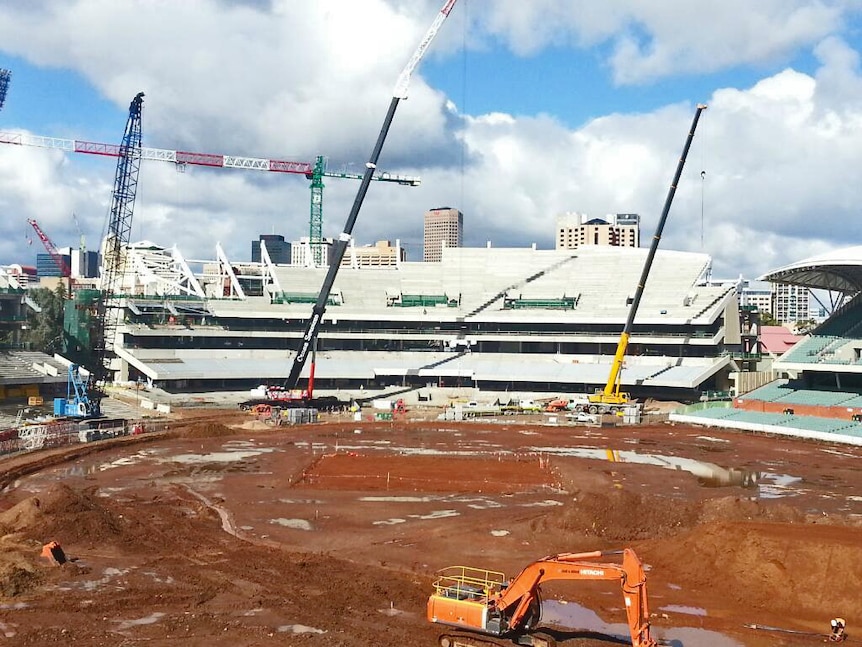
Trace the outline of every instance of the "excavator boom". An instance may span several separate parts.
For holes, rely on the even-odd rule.
[[[577,553],[564,553],[546,557],[530,564],[511,580],[506,580],[502,573],[460,566],[447,568],[440,572],[427,605],[427,619],[431,622],[444,624],[492,636],[502,636],[535,630],[540,614],[539,589],[542,583],[555,580],[596,580],[619,581],[622,590],[633,647],[655,647],[658,643],[651,637],[645,573],[640,560],[632,549],[620,551]],[[622,554],[622,563],[609,563],[595,560],[608,556]],[[457,645],[458,641],[453,636],[443,636],[440,645]],[[541,639],[544,644],[549,645],[548,639]],[[462,640],[460,644],[469,644],[469,640]],[[480,639],[473,644],[483,644]]]

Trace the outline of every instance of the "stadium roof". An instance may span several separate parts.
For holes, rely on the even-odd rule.
[[[797,285],[810,288],[853,294],[862,291],[862,246],[855,246],[832,251],[802,260],[772,271],[759,278],[759,280]]]

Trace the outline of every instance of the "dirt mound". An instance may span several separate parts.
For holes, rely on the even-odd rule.
[[[117,538],[122,535],[124,526],[121,515],[109,509],[105,498],[99,497],[95,487],[79,490],[75,490],[63,484],[56,484],[38,498],[35,507],[38,512],[26,526],[18,529],[29,536],[42,542],[58,540],[63,544],[71,543],[93,545]],[[19,506],[28,503],[23,500]]]
[[[697,504],[663,497],[644,495],[622,490],[615,490],[608,493],[596,492],[580,492],[557,516],[543,522],[556,524],[559,529],[602,538],[610,541],[627,542],[649,538],[670,536],[696,525],[700,512]]]
[[[202,421],[180,426],[174,428],[174,433],[181,438],[193,438],[216,437],[235,435],[238,431],[218,422],[208,421]]]
[[[673,573],[674,583],[693,595],[704,592],[731,605],[751,609],[754,617],[760,612],[776,613],[780,616],[822,621],[824,614],[834,613],[850,617],[862,617],[862,599],[857,593],[862,577],[862,553],[859,549],[857,531],[839,526],[828,528],[828,537],[821,533],[814,534],[804,525],[754,522],[746,523],[707,523],[673,539],[648,543],[639,553],[651,564],[654,572]]]
[[[775,502],[766,505],[762,501],[744,497],[728,496],[703,501],[699,523],[709,523],[727,521],[745,521],[756,520],[789,523],[802,523],[807,521],[806,515],[799,510],[783,503]]]
[[[32,525],[41,513],[40,507],[41,503],[39,497],[31,497],[23,500],[5,512],[0,513],[0,535],[5,535],[25,529]]]

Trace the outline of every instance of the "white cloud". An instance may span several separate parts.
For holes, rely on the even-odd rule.
[[[662,248],[711,252],[718,276],[757,276],[772,268],[860,239],[858,172],[862,147],[862,82],[857,51],[839,35],[850,3],[786,1],[713,4],[620,2],[575,4],[561,1],[461,3],[428,56],[458,49],[463,38],[459,19],[484,30],[475,39],[483,47],[498,38],[523,54],[551,45],[601,45],[620,83],[786,58],[800,46],[809,47],[819,66],[813,76],[787,67],[747,87],[716,88],[701,121],[662,241]],[[166,148],[309,161],[326,153],[333,171],[347,163],[360,174],[377,136],[397,76],[441,4],[435,0],[391,2],[380,0],[263,3],[72,0],[0,5],[0,49],[40,65],[69,67],[123,109],[143,89],[145,140]],[[423,176],[420,188],[373,183],[354,232],[359,243],[401,238],[414,260],[421,257],[421,213],[435,206],[454,206],[464,211],[468,244],[553,246],[555,215],[570,210],[598,216],[616,212],[642,213],[644,241],[651,237],[694,113],[694,103],[682,102],[643,112],[610,113],[573,130],[551,115],[515,116],[502,109],[486,115],[460,115],[449,97],[426,83],[419,68],[413,79],[409,100],[400,104],[379,165],[387,170]],[[251,239],[274,230],[293,239],[308,233],[309,181],[302,176],[197,168],[178,174],[170,165],[144,161],[132,235],[168,246],[177,243],[187,257],[211,257],[217,241],[238,258],[248,258]],[[71,213],[76,213],[93,248],[109,205],[114,162],[62,155],[58,152],[0,145],[0,262],[17,260],[29,216],[37,219],[60,246],[78,239]],[[324,233],[337,235],[356,196],[357,181],[326,179]]]
[[[616,82],[623,84],[635,84],[675,74],[704,74],[734,66],[788,59],[800,46],[811,46],[840,29],[845,13],[859,8],[854,1],[812,2],[808,0],[765,0],[754,3],[743,0],[734,0],[718,3],[695,3],[684,0],[666,0],[662,2],[643,2],[639,0],[618,0],[614,2],[562,2],[554,0],[501,0],[481,6],[482,10],[474,11],[473,19],[488,38],[501,39],[522,55],[535,53],[550,45],[609,46],[613,52],[609,60]]]

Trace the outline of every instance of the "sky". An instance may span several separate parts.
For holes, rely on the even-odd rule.
[[[862,236],[862,69],[862,0],[729,0],[712,2],[616,0],[459,0],[411,78],[408,98],[400,102],[377,165],[380,170],[422,177],[418,187],[372,182],[353,231],[357,245],[399,240],[412,260],[421,260],[423,212],[449,206],[464,213],[464,245],[553,249],[557,216],[571,211],[602,218],[614,213],[640,213],[642,245],[650,244],[698,104],[709,105],[700,120],[661,240],[661,249],[708,253],[713,259],[713,278],[757,277],[804,258],[860,243]],[[186,0],[36,0],[0,3],[0,66],[13,72],[0,120],[0,131],[119,144],[133,97],[143,91],[142,131],[144,147],[311,162],[324,155],[329,170],[362,173],[375,144],[398,77],[442,7],[443,0]],[[213,259],[219,243],[233,260],[248,260],[258,234],[278,233],[292,241],[308,234],[311,193],[305,176],[188,166],[183,173],[169,162],[142,161],[131,238],[178,248],[187,259]],[[41,245],[27,221],[34,218],[57,246],[97,248],[109,214],[116,159],[0,143],[0,263],[34,264]],[[323,235],[339,235],[361,184],[352,179],[326,178]]]

